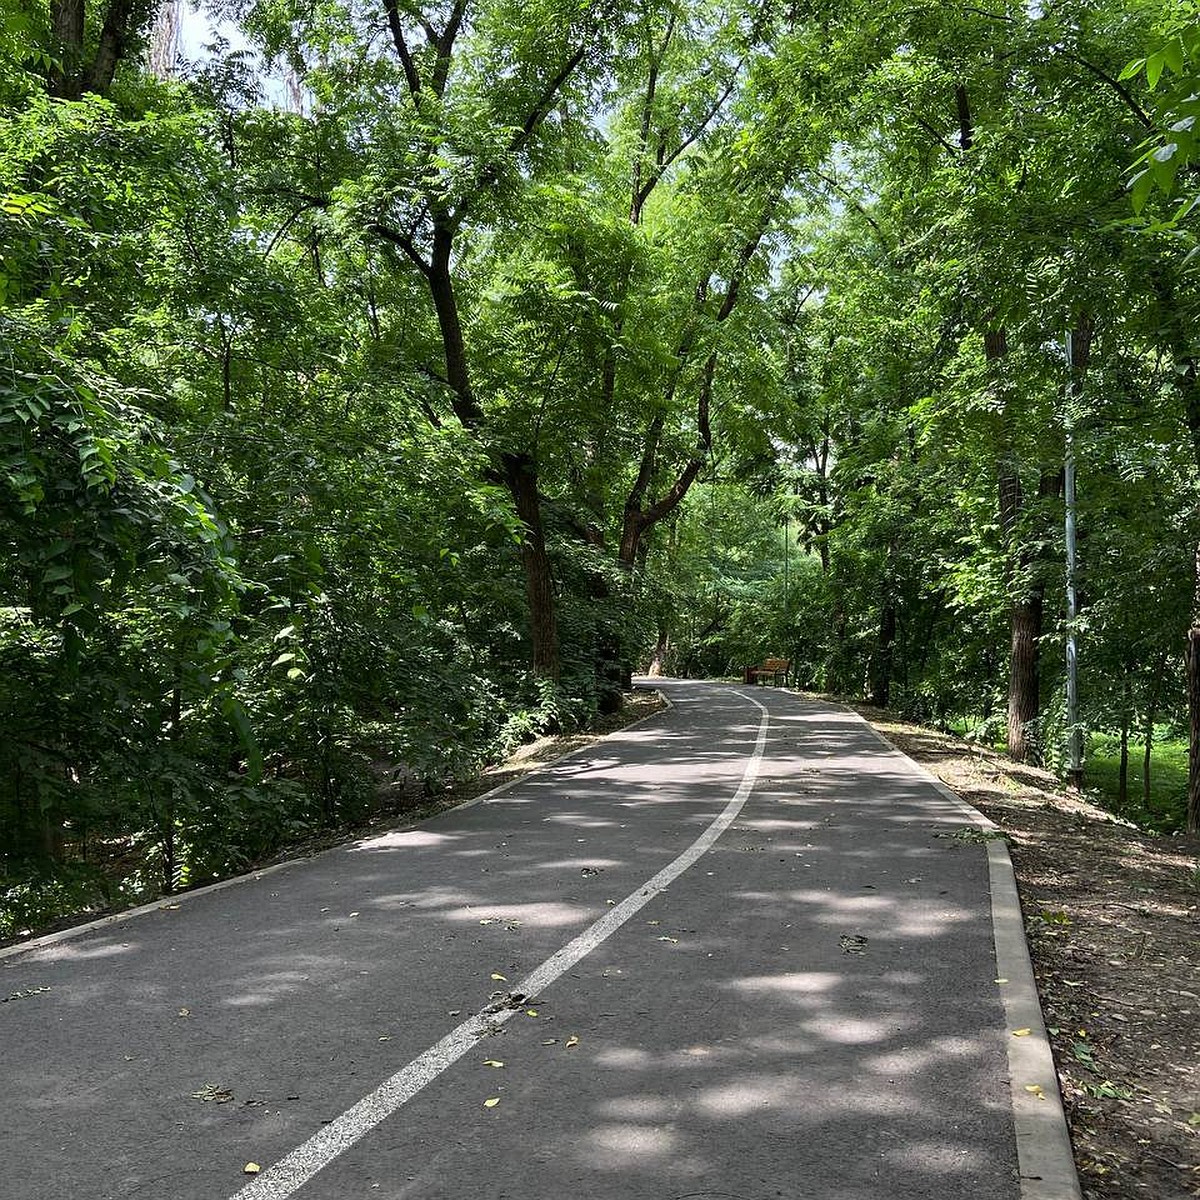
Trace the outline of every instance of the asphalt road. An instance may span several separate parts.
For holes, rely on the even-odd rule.
[[[385,1197],[391,1200],[558,1200],[578,1196],[636,1200],[1016,1200],[1019,1188],[984,846],[936,836],[964,826],[963,814],[849,714],[771,690],[665,680],[673,708],[480,804],[1,962],[0,1011],[0,1085],[4,1086],[0,1196],[7,1200],[262,1200]],[[532,972],[532,996],[513,1000]]]

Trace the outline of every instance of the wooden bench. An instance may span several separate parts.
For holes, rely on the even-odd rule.
[[[790,669],[790,660],[778,658],[767,658],[759,665],[745,667],[745,683],[749,684],[762,685],[769,683],[773,686],[786,686]]]

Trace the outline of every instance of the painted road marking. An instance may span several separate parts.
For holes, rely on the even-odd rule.
[[[477,1044],[486,1030],[504,1024],[518,1009],[503,1009],[493,1012],[483,1010],[469,1018],[362,1099],[236,1193],[232,1200],[284,1200],[398,1109]],[[738,788],[728,804],[698,838],[673,861],[512,987],[513,992],[535,997],[605,941],[663,890],[696,863],[731,825],[751,794],[765,750],[769,721],[767,709],[749,695],[734,692],[759,708],[761,715],[756,741]]]

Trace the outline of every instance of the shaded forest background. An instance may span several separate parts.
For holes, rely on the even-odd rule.
[[[619,706],[630,669],[732,676],[770,654],[791,657],[796,685],[871,700],[1065,770],[1064,646],[1076,633],[1089,777],[1128,818],[1165,833],[1200,823],[1200,628],[1198,618],[1200,399],[1194,134],[1200,31],[1182,4],[1088,2],[1022,5],[483,0],[214,4],[224,36],[195,60],[162,61],[163,15],[151,0],[0,0],[0,886],[0,938],[67,912],[173,890],[240,869],[313,830],[363,820],[397,791],[435,791],[543,733],[576,728]],[[1078,616],[1067,622],[1064,466],[1078,473]]]

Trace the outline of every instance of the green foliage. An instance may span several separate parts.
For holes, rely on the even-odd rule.
[[[1178,27],[1150,53],[1127,64],[1121,72],[1121,81],[1144,77],[1146,87],[1155,97],[1154,116],[1156,135],[1147,141],[1145,151],[1134,161],[1129,186],[1133,207],[1140,215],[1155,190],[1169,200],[1174,193],[1180,172],[1186,172],[1196,157],[1197,145],[1196,125],[1200,112],[1200,23],[1192,22]],[[1170,219],[1170,225],[1176,225],[1190,215],[1200,203],[1200,196],[1188,193]]]

